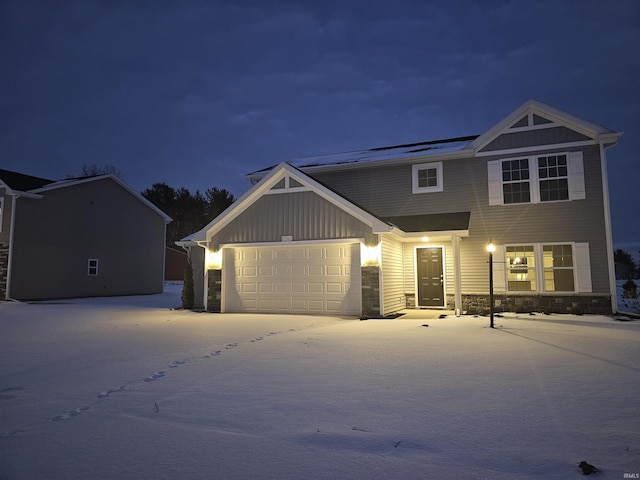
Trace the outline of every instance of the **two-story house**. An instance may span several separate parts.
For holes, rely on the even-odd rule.
[[[535,100],[529,100],[481,135],[304,158],[247,174],[253,185],[235,204],[182,244],[191,249],[199,289],[196,301],[211,312],[267,312],[372,316],[387,315],[405,308],[439,308],[463,312],[484,311],[488,308],[489,276],[487,245],[493,243],[493,286],[497,310],[611,313],[615,308],[615,283],[605,149],[616,144],[622,135]]]
[[[12,299],[25,300],[162,293],[164,281],[165,232],[169,217],[114,175],[103,175],[84,178],[55,181],[0,169],[0,299]]]

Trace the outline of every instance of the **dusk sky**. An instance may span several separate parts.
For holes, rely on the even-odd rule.
[[[1,0],[0,5],[0,168],[52,179],[80,173],[82,165],[113,165],[123,173],[123,180],[139,192],[157,182],[203,191],[210,187],[226,188],[238,197],[250,187],[245,173],[297,157],[481,134],[531,97],[623,134],[619,145],[608,151],[615,247],[635,253],[640,249],[640,4],[637,0],[446,1],[404,0],[385,1],[175,0]]]

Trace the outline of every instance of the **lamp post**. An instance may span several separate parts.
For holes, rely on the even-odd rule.
[[[491,241],[487,244],[486,249],[489,254],[489,291],[490,313],[490,328],[494,328],[494,302],[493,279],[493,253],[495,250],[495,246]]]

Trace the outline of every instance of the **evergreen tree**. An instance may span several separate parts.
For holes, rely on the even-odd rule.
[[[193,270],[190,259],[188,259],[185,265],[184,276],[184,281],[181,299],[182,299],[182,307],[185,309],[193,309],[194,305],[194,291]]]

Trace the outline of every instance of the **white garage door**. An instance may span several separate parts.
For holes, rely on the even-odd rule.
[[[361,309],[360,248],[358,243],[348,244],[231,248],[225,249],[224,310],[228,312],[265,312],[283,313],[360,315]]]

